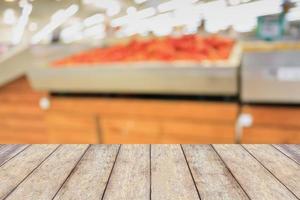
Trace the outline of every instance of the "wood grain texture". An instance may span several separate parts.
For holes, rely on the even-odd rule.
[[[223,160],[232,172],[237,180],[251,199],[264,199],[281,200],[283,199],[288,200],[293,199],[297,199],[287,188],[276,179],[274,178],[272,174],[268,171],[253,157],[242,147],[238,145],[213,145],[216,150],[222,158]]]
[[[243,200],[249,199],[233,176],[231,174],[217,154],[214,150],[210,145],[183,145],[183,148],[197,187],[201,197],[201,199],[212,200],[233,200],[231,199],[238,200],[240,199]]]
[[[81,200],[85,199],[90,200],[99,200],[102,196],[115,160],[120,145],[92,145],[82,159],[76,167],[73,174],[69,178],[60,190],[54,199],[57,200]]]
[[[12,159],[0,167],[0,175],[1,179],[0,184],[0,199],[2,199],[7,195],[25,178],[39,165],[42,161],[56,149],[58,145],[32,145]]]
[[[178,145],[119,145],[30,145],[22,150],[3,164],[0,168],[0,199],[53,200],[109,199],[113,200],[118,199],[143,200],[141,199],[167,200],[186,199],[190,200],[197,199],[217,200],[248,199],[282,199],[286,200],[299,199],[299,184],[300,174],[299,165],[291,156],[298,155],[300,150],[298,145]],[[0,153],[7,149],[14,149],[17,145],[0,145]],[[277,146],[286,148],[291,147],[292,151],[283,152],[276,148]]]
[[[47,133],[46,133],[43,131],[32,129],[23,129],[23,127],[17,126],[13,127],[3,127],[3,129],[0,133],[0,141],[5,144],[34,144],[47,143],[49,142]]]
[[[234,123],[206,122],[187,120],[170,120],[146,119],[113,117],[109,118],[100,118],[99,123],[101,128],[102,138],[104,143],[183,143],[187,144],[196,143],[235,143]]]
[[[103,197],[104,200],[125,200],[129,199],[132,200],[148,200],[150,197],[150,145],[122,145],[119,153],[114,167],[109,181],[107,187],[106,191]]]
[[[151,157],[152,193],[152,200],[160,200],[162,199],[167,200],[176,200],[187,199],[192,200],[199,199],[196,188],[189,170],[183,153],[179,145],[151,145]]]
[[[232,143],[235,141],[234,130],[234,125],[237,114],[237,105],[229,103],[212,103],[192,101],[153,100],[130,99],[114,98],[73,98],[53,97],[51,100],[51,105],[52,112],[61,113],[72,115],[78,114],[80,116],[96,115],[99,119],[98,122],[101,135],[101,141],[107,144],[113,144],[144,143],[148,144],[155,143],[192,143],[206,143],[210,142],[217,143]],[[51,123],[50,126],[53,134],[64,135],[62,131],[58,131],[58,123]],[[198,128],[197,130],[191,133],[192,128]],[[198,124],[205,124],[199,127]],[[222,114],[227,112],[226,116]],[[222,134],[219,133],[222,128]]]
[[[96,119],[100,119],[102,138],[104,143],[158,143],[162,142],[175,143],[189,143],[193,141],[204,143],[210,142],[219,143],[232,143],[234,124],[238,111],[238,106],[233,103],[226,103],[180,100],[181,101],[165,100],[150,100],[117,98],[71,98],[51,97],[51,107],[49,111],[44,111],[39,108],[39,102],[40,98],[48,95],[38,92],[32,90],[26,78],[23,77],[0,88],[0,131],[0,143],[83,143],[92,144],[101,142],[98,130]],[[218,124],[228,124],[228,128],[221,125],[214,133],[219,133],[219,129],[223,129],[223,133],[230,132],[230,134],[221,134],[216,137],[197,137],[200,133],[193,133],[188,137],[182,136],[182,134],[173,133],[174,128],[169,127],[178,124],[177,128],[188,132],[194,125],[179,124],[182,120],[187,122],[192,121],[199,123],[211,123],[205,125],[202,132],[210,136],[214,127]],[[126,130],[130,136],[123,134],[126,127],[131,126],[132,122],[135,126]],[[104,120],[102,125],[101,119],[117,118],[108,122]],[[161,125],[162,120],[174,121]],[[162,129],[168,130],[163,138]],[[226,116],[222,114],[226,112]]]
[[[67,112],[68,113],[53,111],[53,110],[47,111],[45,118],[46,120],[47,129],[49,137],[49,143],[75,143],[95,144],[100,143],[100,135],[98,134],[96,116],[92,115],[87,115],[79,113]]]
[[[117,133],[116,133],[109,132],[105,134],[112,134],[107,137],[106,136],[106,140],[103,140],[103,144],[154,144],[161,143],[161,141],[156,139],[157,138],[150,138],[144,137],[139,134],[138,135],[134,134],[131,134],[131,135],[127,137],[121,136]],[[154,132],[153,134],[155,134]]]
[[[300,143],[300,129],[298,129],[276,128],[267,126],[265,127],[257,127],[245,128],[242,136],[241,143],[250,144],[295,144]]]
[[[46,94],[32,90],[27,79],[24,76],[0,88],[0,143],[5,143],[9,144],[14,143],[47,143],[48,139],[46,127],[44,121],[44,113],[39,107],[39,101],[41,97],[46,96]]]
[[[245,128],[243,132],[242,143],[257,144],[291,144],[300,143],[300,108],[294,107],[280,106],[282,107],[274,106],[243,106],[242,109],[243,113],[251,114],[253,118],[253,124],[250,128]]]
[[[238,113],[238,107],[236,104],[232,103],[204,102],[183,101],[153,100],[127,99],[97,98],[99,99],[91,98],[72,99],[64,98],[52,98],[51,100],[53,110],[62,111],[66,112],[70,111],[82,113],[96,113],[103,117],[121,116],[126,117],[151,118],[155,118],[159,119],[163,118],[174,119],[180,119],[217,120],[221,121],[234,122]]]
[[[280,144],[282,145],[272,145],[279,150],[287,156],[295,161],[299,164],[300,164],[300,145],[298,144],[290,145],[284,144]]]
[[[270,145],[242,145],[258,160],[276,177],[291,191],[299,198],[300,198],[300,165],[299,165],[291,160],[279,151]]]
[[[163,134],[161,139],[162,143],[167,143],[196,144],[200,144],[221,143],[235,143],[234,123],[230,124],[231,123],[213,122],[207,123],[199,121],[197,122],[175,121],[167,121],[163,123],[162,130]]]
[[[38,115],[30,117],[29,115],[21,116],[16,115],[12,116],[11,114],[0,114],[0,126],[4,128],[8,128],[19,127],[26,129],[38,131],[45,132],[45,127],[43,123],[39,123],[41,120],[41,116]]]
[[[161,129],[161,123],[157,120],[142,119],[130,118],[121,118],[116,117],[112,118],[99,118],[99,124],[101,131],[102,135],[102,141],[105,143],[119,143],[123,144],[138,143],[155,143],[159,142],[159,139],[162,134]]]
[[[63,145],[58,148],[48,159],[44,162],[25,180],[5,199],[9,200],[30,199],[34,200],[36,199],[43,200],[47,200],[52,199],[70,173],[82,156],[87,149],[88,145]]]
[[[247,113],[252,115],[254,122],[254,126],[259,125],[268,125],[278,127],[296,127],[300,129],[300,108],[292,107],[293,108],[284,106],[280,107],[274,107],[268,106],[270,107],[262,106],[245,106],[241,109],[243,113]]]
[[[16,95],[16,91],[14,90],[9,91],[11,92],[1,93],[0,91],[0,100],[1,102],[12,103],[20,103],[21,100],[24,104],[30,105],[31,104],[33,103],[31,102],[38,103],[39,98],[42,96],[40,93],[32,93],[34,92],[23,93]],[[33,100],[34,98],[34,102]]]
[[[12,158],[16,155],[22,151],[27,147],[29,146],[27,145],[20,145],[14,144],[16,145],[0,145],[0,166],[7,161]]]
[[[27,115],[31,117],[32,116],[40,116],[42,115],[42,111],[39,107],[38,101],[35,102],[37,103],[29,104],[23,104],[23,103],[21,100],[20,102],[6,103],[1,103],[0,112],[0,114],[3,114],[8,115],[12,113],[13,113],[18,116],[19,115]],[[3,105],[5,104],[5,106]]]

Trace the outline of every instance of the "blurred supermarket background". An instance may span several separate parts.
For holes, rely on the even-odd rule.
[[[253,143],[300,143],[300,0],[1,0],[0,5],[0,143]]]

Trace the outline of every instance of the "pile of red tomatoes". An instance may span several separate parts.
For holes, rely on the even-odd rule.
[[[157,38],[145,40],[132,40],[126,44],[120,44],[104,48],[97,48],[68,57],[53,63],[54,66],[78,65],[82,64],[86,65],[93,64],[125,62],[154,61],[171,62],[180,60],[197,61],[210,60],[208,61],[224,60],[228,59],[232,50],[234,44],[234,40],[216,35],[208,36],[204,37],[196,35],[187,35],[180,37],[171,37]]]

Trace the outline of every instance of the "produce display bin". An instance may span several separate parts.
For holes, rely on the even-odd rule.
[[[51,45],[53,46],[47,45],[37,45],[35,46],[21,45],[10,50],[4,54],[0,58],[0,87],[26,74],[27,70],[41,66],[45,65],[54,59],[74,53],[91,47],[87,45]]]
[[[32,87],[38,90],[51,92],[74,93],[109,93],[152,94],[196,95],[237,95],[238,91],[238,69],[240,65],[241,55],[241,49],[240,45],[236,44],[232,51],[230,58],[225,61],[218,61],[214,62],[206,61],[200,63],[191,61],[161,62],[143,62],[127,63],[101,64],[86,66],[70,66],[59,68],[51,67],[49,64],[28,70],[28,74]]]
[[[25,66],[17,64],[18,60],[14,59],[18,56],[24,57],[22,56],[26,55],[26,53],[27,47],[25,46],[19,46],[21,47],[16,47],[9,50],[5,53],[0,56],[0,86],[2,86],[8,83],[9,82],[14,80],[18,78],[24,74],[26,70],[26,67],[23,67]]]
[[[280,51],[264,52],[256,52],[246,53],[243,60],[241,73],[242,77],[241,96],[242,101],[246,103],[288,103],[299,104],[300,102],[300,50],[278,50]]]

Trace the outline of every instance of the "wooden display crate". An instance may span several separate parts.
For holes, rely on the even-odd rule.
[[[252,127],[244,128],[241,142],[244,143],[300,143],[300,107],[295,106],[291,107],[281,106],[245,106],[242,108],[242,112],[252,115],[253,122]]]
[[[83,93],[124,93],[147,94],[166,94],[189,95],[237,95],[238,85],[238,68],[240,65],[242,51],[240,45],[236,44],[232,51],[230,58],[228,60],[211,62],[209,61],[198,62],[188,61],[164,62],[141,62],[125,63],[103,64],[72,66],[57,68],[49,66],[42,66],[29,70],[28,75],[30,79],[32,87],[38,90],[54,92]]]
[[[39,92],[33,91],[30,87],[28,83],[26,78],[23,77],[0,88],[0,144],[3,143],[46,143],[49,141],[47,132],[44,120],[44,113],[39,107],[39,99],[46,94]]]
[[[24,77],[20,79],[0,88],[0,143],[234,143],[235,139],[234,126],[238,111],[238,105],[233,103],[211,102],[180,100],[129,99],[110,98],[58,97],[54,96],[49,98],[51,107],[47,110],[42,110],[39,106],[39,102],[41,98],[47,96],[47,94],[33,91]]]
[[[58,142],[75,141],[81,141],[89,143],[235,143],[235,138],[234,127],[238,109],[237,105],[233,103],[207,103],[195,101],[146,100],[136,99],[85,98],[71,98],[51,97],[51,106],[47,115],[47,126],[51,129],[49,135]],[[70,139],[75,131],[75,140]]]

